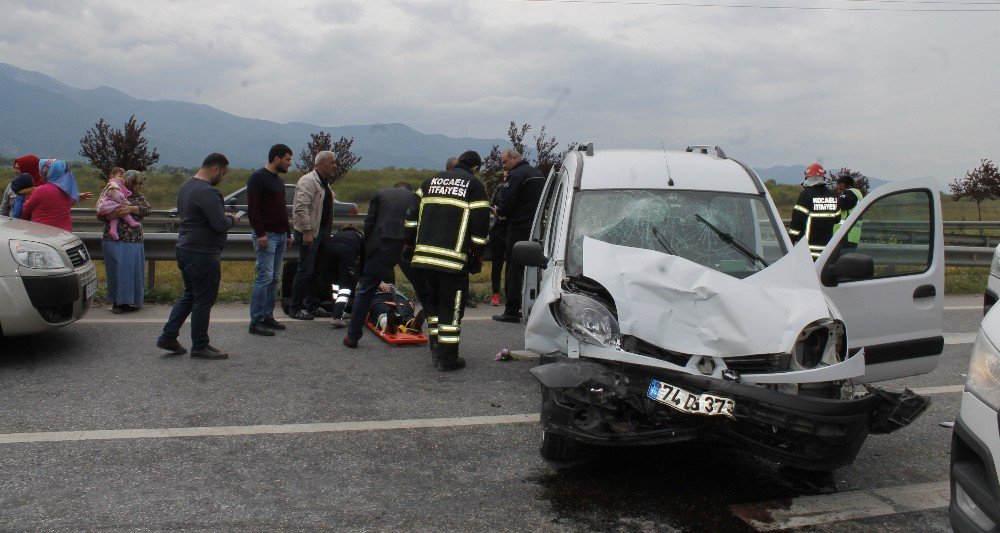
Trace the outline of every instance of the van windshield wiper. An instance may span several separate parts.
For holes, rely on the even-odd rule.
[[[659,243],[664,249],[668,253],[672,255],[677,255],[675,251],[669,245],[656,228],[653,228],[652,231],[653,235],[655,236]]]
[[[738,240],[730,234],[718,228],[711,223],[699,214],[696,214],[695,217],[706,225],[721,238],[720,239],[734,248],[750,259],[758,261],[766,268],[770,265],[766,260]]]

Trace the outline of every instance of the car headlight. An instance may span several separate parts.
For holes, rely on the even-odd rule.
[[[1000,248],[994,252],[993,258],[991,263],[990,274],[995,277],[1000,277]]]
[[[974,394],[993,409],[1000,411],[1000,353],[990,340],[980,330],[973,348],[968,375],[966,389]]]
[[[62,257],[56,249],[48,245],[36,242],[28,241],[11,240],[9,243],[10,249],[15,262],[24,267],[34,269],[59,269],[68,267]]]
[[[621,334],[618,322],[608,307],[596,299],[576,293],[565,293],[554,305],[553,313],[558,323],[572,336],[583,342],[615,349],[620,349]]]

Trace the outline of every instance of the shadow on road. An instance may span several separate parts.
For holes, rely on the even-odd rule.
[[[740,532],[753,530],[729,512],[728,505],[788,499],[799,496],[836,492],[835,480],[829,472],[811,472],[782,467],[762,460],[749,453],[716,444],[684,444],[652,447],[595,449],[588,458],[570,466],[558,467],[528,480],[541,486],[541,498],[550,502],[558,524],[602,531],[623,529],[632,530],[727,531]]]
[[[0,337],[0,369],[32,368],[58,365],[60,361],[72,358],[79,350],[73,345],[79,343],[79,339],[74,339],[72,334],[62,330],[54,330],[43,334],[20,337]]]

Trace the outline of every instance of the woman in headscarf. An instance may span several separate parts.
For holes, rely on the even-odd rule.
[[[121,184],[132,193],[127,198],[129,206],[122,206],[102,217],[106,222],[103,242],[102,242],[108,289],[108,299],[113,302],[112,312],[116,314],[137,310],[144,305],[144,250],[142,226],[134,227],[127,224],[118,224],[118,240],[113,239],[110,232],[111,220],[123,216],[130,215],[138,221],[151,213],[151,207],[142,193],[142,186],[145,179],[139,171],[129,169],[120,180]]]
[[[14,181],[7,187],[0,199],[0,215],[5,216],[10,216],[13,209],[13,204],[18,194],[22,195],[23,198],[27,198],[33,192],[34,188],[40,185],[44,182],[39,173],[39,158],[32,154],[27,154],[14,160],[13,167],[15,175]],[[15,195],[12,190],[12,186],[15,181],[20,179],[19,183],[23,182],[25,176],[31,179],[31,185],[27,188],[22,189]]]
[[[22,211],[22,219],[49,225],[68,231],[72,231],[71,209],[76,202],[92,198],[92,193],[80,193],[75,178],[64,160],[44,159],[39,162],[38,167],[39,173],[44,183],[36,187],[25,202]]]

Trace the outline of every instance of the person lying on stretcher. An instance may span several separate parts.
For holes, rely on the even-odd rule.
[[[373,299],[371,308],[367,320],[372,327],[383,334],[395,334],[399,332],[411,334],[417,334],[421,333],[424,317],[423,309],[418,313],[414,313],[414,307],[413,302],[400,292],[393,284],[382,282]]]

